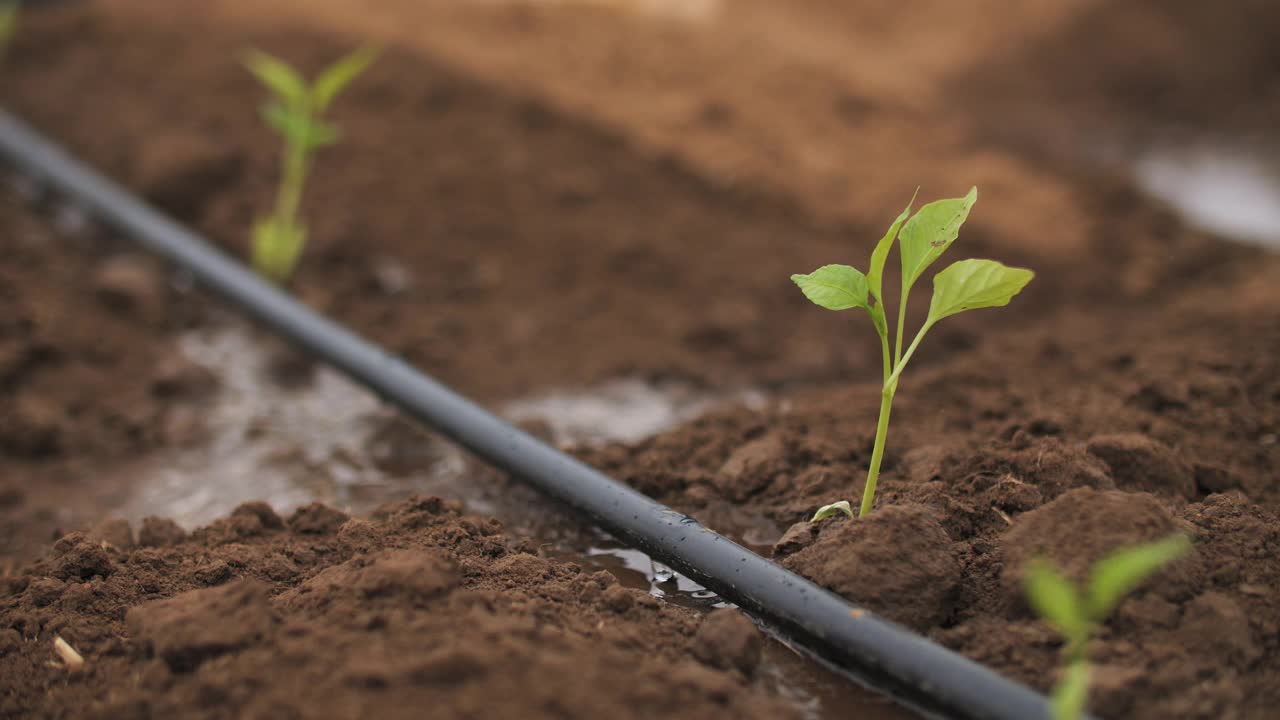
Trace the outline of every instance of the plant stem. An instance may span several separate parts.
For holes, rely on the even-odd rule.
[[[895,340],[895,350],[893,366],[896,369],[901,362],[906,310],[910,291],[910,287],[904,285],[901,293],[900,302],[898,310],[898,316]]]
[[[888,428],[893,398],[897,387],[886,384],[882,391],[882,400],[872,456],[870,463],[859,513],[860,517],[867,515],[871,510],[886,442]]]
[[[921,328],[906,352],[896,363],[893,371],[885,383],[885,388],[892,387],[895,391],[902,371],[910,360],[928,330],[932,327],[933,322],[926,322]]]
[[[294,224],[299,212],[306,174],[307,150],[302,143],[289,143],[282,162],[282,176],[276,203],[275,214],[278,221],[285,222],[290,226]]]
[[[888,338],[887,333],[880,333],[880,337],[882,349],[883,382],[887,384],[892,372],[893,367]]]

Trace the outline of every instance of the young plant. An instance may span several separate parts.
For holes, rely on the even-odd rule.
[[[903,371],[928,331],[942,319],[972,309],[1005,306],[1035,276],[1031,270],[1009,267],[993,260],[973,259],[958,261],[933,276],[933,294],[928,316],[904,353],[903,344],[907,303],[912,286],[957,238],[959,232],[977,198],[976,186],[963,198],[940,200],[924,205],[914,216],[910,216],[913,200],[895,220],[873,250],[867,275],[847,265],[826,265],[810,273],[790,276],[810,301],[829,310],[865,309],[880,339],[883,365],[883,381],[879,419],[859,513],[863,517],[871,510],[885,447],[892,404]],[[883,290],[885,264],[896,239],[901,259],[901,289],[892,353]],[[840,501],[820,508],[813,518],[813,522],[841,512],[854,516],[848,501]]]
[[[1052,720],[1078,720],[1086,705],[1090,676],[1086,647],[1092,630],[1106,619],[1119,601],[1147,578],[1188,551],[1192,544],[1185,535],[1175,535],[1165,539],[1116,551],[1097,561],[1091,569],[1086,587],[1082,593],[1067,580],[1053,562],[1038,556],[1028,564],[1024,589],[1032,607],[1066,639],[1065,664],[1051,698]]]
[[[5,53],[16,31],[20,4],[19,0],[0,0],[0,58]]]
[[[247,52],[243,59],[246,66],[271,93],[273,97],[262,108],[262,115],[267,125],[283,137],[285,145],[282,158],[280,182],[272,214],[257,221],[254,226],[252,240],[252,264],[259,273],[277,282],[286,281],[295,268],[305,244],[306,230],[299,217],[301,202],[312,154],[320,148],[336,143],[339,138],[339,129],[324,119],[323,115],[337,95],[375,60],[378,53],[377,48],[363,47],[339,60],[325,70],[310,84],[295,70],[279,59],[257,50]]]

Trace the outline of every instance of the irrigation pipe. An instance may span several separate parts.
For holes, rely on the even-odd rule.
[[[1037,720],[1050,717],[1045,697],[949,650],[856,607],[829,592],[532,437],[270,285],[184,227],[151,208],[113,182],[80,163],[7,112],[0,110],[0,155],[74,201],[124,235],[192,274],[200,283],[256,318],[260,323],[337,368],[414,417],[494,465],[581,512],[605,530],[686,575],[767,622],[810,651],[926,712],[969,720]]]

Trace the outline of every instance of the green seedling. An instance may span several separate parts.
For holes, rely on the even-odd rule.
[[[956,262],[933,276],[933,295],[928,315],[904,353],[903,345],[907,303],[911,289],[919,278],[952,245],[977,198],[976,187],[962,198],[940,200],[924,205],[914,216],[910,215],[914,197],[873,250],[867,275],[848,265],[825,265],[811,273],[790,276],[811,302],[830,310],[862,309],[867,312],[880,339],[883,362],[883,380],[879,420],[858,516],[870,513],[885,447],[892,404],[902,373],[928,331],[942,319],[968,310],[1004,306],[1035,276],[1031,270],[1009,267],[993,260],[971,259]],[[884,267],[896,239],[901,259],[901,291],[892,353],[883,292]],[[854,516],[848,500],[823,506],[813,517],[813,522],[841,513]]]
[[[299,217],[301,202],[312,154],[320,148],[336,143],[340,136],[338,128],[322,117],[337,95],[375,60],[379,52],[376,48],[364,47],[342,58],[326,69],[310,85],[296,70],[277,58],[256,50],[247,52],[243,59],[246,66],[271,93],[272,97],[262,108],[262,116],[267,125],[282,136],[285,144],[282,161],[280,182],[272,214],[257,221],[254,225],[252,239],[252,263],[259,273],[277,282],[287,281],[295,269],[305,244],[306,230]]]
[[[1065,638],[1065,664],[1051,698],[1052,720],[1076,720],[1082,716],[1086,704],[1090,679],[1090,669],[1087,657],[1087,645],[1093,629],[1104,621],[1123,597],[1164,566],[1190,550],[1191,542],[1185,535],[1175,535],[1162,540],[1115,551],[1096,562],[1091,569],[1086,587],[1082,593],[1067,579],[1053,562],[1038,556],[1028,564],[1024,589],[1031,606]]]
[[[0,56],[3,56],[16,32],[20,3],[15,0],[0,0]]]

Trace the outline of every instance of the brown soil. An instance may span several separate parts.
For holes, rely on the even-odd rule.
[[[860,494],[875,429],[878,389],[870,384],[793,397],[769,412],[734,411],[711,416],[633,447],[614,446],[589,455],[603,469],[727,532],[734,530],[722,508],[767,516],[781,529],[798,522],[774,550],[786,565],[855,601],[1039,688],[1051,686],[1059,641],[1021,602],[1017,573],[1031,553],[1046,552],[1081,578],[1087,565],[1106,551],[1183,530],[1196,537],[1196,553],[1123,603],[1092,651],[1101,675],[1092,706],[1102,717],[1267,718],[1274,707],[1280,672],[1280,605],[1268,589],[1280,581],[1277,556],[1280,458],[1280,316],[1275,278],[1280,264],[1272,257],[1252,281],[1191,291],[1187,300],[1144,311],[1059,319],[1052,327],[1005,340],[979,340],[939,367],[907,373],[896,402],[875,512],[863,521],[802,522],[819,505]],[[1204,296],[1222,301],[1212,309],[1198,306]]]
[[[264,505],[246,505],[219,522],[175,543],[144,531],[136,544],[127,526],[116,530],[111,543],[77,533],[58,540],[47,557],[0,585],[0,672],[6,680],[0,707],[4,717],[355,717],[636,718],[653,716],[795,718],[794,709],[752,688],[763,640],[753,624],[734,610],[703,616],[619,585],[612,575],[541,558],[528,542],[510,540],[494,520],[465,517],[438,499],[417,499],[386,507],[368,520],[353,519],[321,505],[307,506],[284,521]],[[51,665],[53,637],[61,637],[88,660],[78,672]]]
[[[859,492],[874,430],[879,354],[863,321],[813,310],[786,279],[825,262],[859,262],[917,182],[927,198],[981,185],[984,194],[955,251],[1035,266],[1039,278],[1010,308],[948,319],[929,339],[899,392],[876,512],[869,519],[794,526],[774,549],[782,562],[856,601],[1040,689],[1051,685],[1059,641],[1019,600],[1019,571],[1027,556],[1046,551],[1077,576],[1104,551],[1181,530],[1196,537],[1196,551],[1125,601],[1097,639],[1094,709],[1105,717],[1265,718],[1280,699],[1279,494],[1280,441],[1280,259],[1192,231],[1118,179],[1094,176],[1067,155],[1098,126],[1138,126],[1168,112],[1192,127],[1217,123],[1199,108],[1232,105],[1228,128],[1257,128],[1271,100],[1246,99],[1275,83],[1266,3],[1246,3],[1235,17],[1176,4],[1069,2],[1017,11],[806,0],[786,7],[747,0],[709,29],[615,12],[629,3],[395,3],[355,16],[339,2],[210,2],[223,21],[194,26],[185,9],[149,0],[32,12],[4,66],[6,105],[236,254],[275,182],[275,143],[253,112],[262,94],[233,59],[239,48],[258,45],[313,69],[353,44],[344,24],[399,41],[336,107],[345,142],[321,156],[306,202],[312,241],[295,292],[485,402],[623,375],[685,379],[715,388],[766,387],[779,397],[765,411],[725,410],[639,444],[583,451],[594,464],[721,530],[767,545],[821,504]],[[434,500],[405,501],[364,522],[314,506],[284,521],[256,505],[191,535],[156,519],[129,533],[117,523],[60,539],[42,559],[20,570],[16,564],[128,487],[106,468],[186,440],[212,379],[177,360],[172,332],[206,321],[203,301],[173,289],[160,270],[88,234],[72,253],[14,196],[0,193],[0,223],[10,260],[0,266],[0,518],[0,674],[15,681],[0,694],[0,715],[88,716],[420,714],[426,703],[452,717],[785,716],[790,712],[754,673],[758,640],[739,615],[697,616],[576,568]],[[61,635],[89,659],[85,671],[70,674],[54,659],[53,636]],[[1134,27],[1151,28],[1139,56],[1116,52]],[[322,31],[293,28],[303,10]]]
[[[978,131],[1040,154],[1051,152],[1061,161],[1079,160],[1106,146],[1133,147],[1158,139],[1177,141],[1212,135],[1245,147],[1274,153],[1274,122],[1280,106],[1280,53],[1272,40],[1280,30],[1280,15],[1267,0],[1236,0],[1218,8],[1192,0],[1141,0],[1123,3],[1102,3],[1062,25],[1012,46],[1008,53],[970,71],[952,87],[952,100],[972,108],[981,125]]]
[[[158,268],[144,258],[116,249],[102,238],[84,234],[69,239],[53,231],[24,205],[28,204],[7,188],[0,192],[0,233],[4,237],[5,262],[0,264],[0,405],[0,547],[0,562],[29,555],[55,538],[55,527],[73,527],[89,518],[64,511],[70,505],[91,509],[108,503],[124,489],[113,483],[85,482],[86,471],[103,463],[120,462],[156,446],[175,442],[182,430],[172,424],[170,409],[195,406],[212,381],[184,362],[165,337],[192,320],[192,307],[179,301]]]

